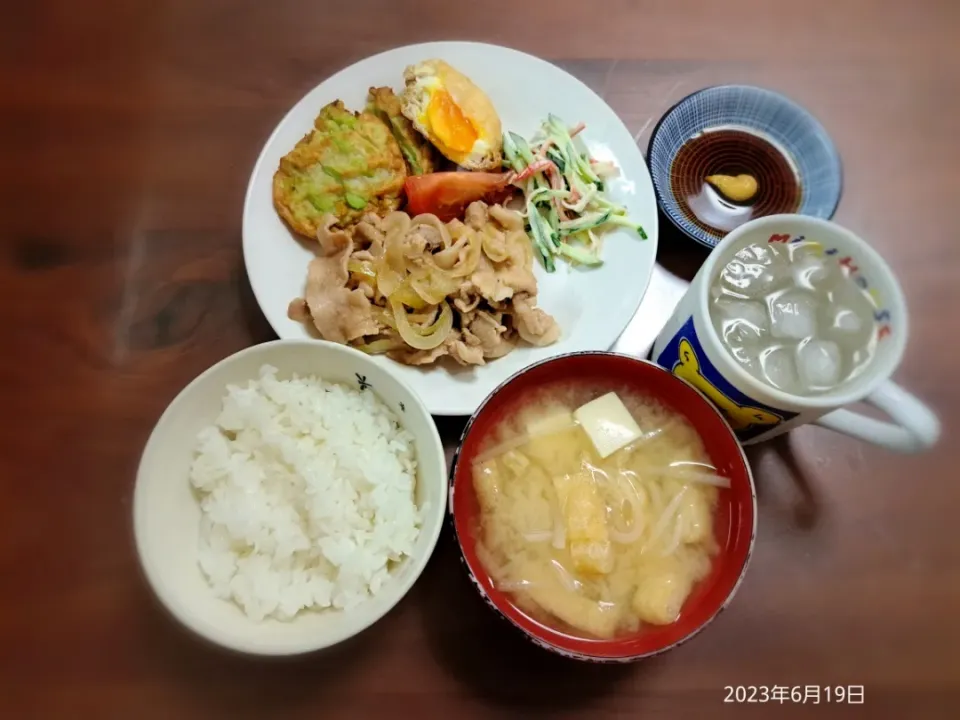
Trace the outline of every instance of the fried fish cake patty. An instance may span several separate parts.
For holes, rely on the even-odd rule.
[[[339,100],[324,107],[316,118],[313,129],[282,159],[273,179],[273,201],[278,212],[295,232],[314,239],[326,213],[334,214],[340,227],[349,227],[370,211],[383,214],[399,208],[403,184],[407,173],[403,155],[389,127],[372,112],[350,113]]]
[[[369,88],[368,110],[373,112],[389,126],[407,163],[409,174],[420,175],[436,172],[442,160],[439,152],[413,125],[402,113],[400,99],[390,87]]]

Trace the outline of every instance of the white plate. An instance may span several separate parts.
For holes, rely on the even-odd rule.
[[[564,353],[610,348],[636,311],[648,285],[655,262],[658,235],[656,203],[650,175],[634,139],[609,106],[579,80],[541,59],[510,49],[481,43],[437,42],[398,48],[363,60],[339,72],[311,91],[287,114],[269,138],[253,170],[244,202],[243,245],[247,274],[260,307],[280,339],[310,337],[305,327],[287,317],[288,303],[302,293],[311,251],[293,235],[276,213],[272,203],[272,177],[281,159],[309,130],[321,107],[339,98],[353,111],[365,107],[368,87],[389,85],[400,91],[403,85],[402,74],[405,66],[434,57],[444,59],[472,79],[489,95],[500,115],[504,129],[530,137],[550,112],[572,125],[582,120],[588,126],[582,137],[595,158],[615,161],[622,174],[607,185],[610,198],[627,206],[630,216],[644,226],[649,238],[644,241],[628,229],[607,234],[602,255],[605,264],[595,269],[575,269],[558,260],[556,273],[548,274],[537,264],[538,305],[555,317],[563,331],[559,342],[539,349],[522,345],[508,355],[479,367],[407,367],[383,357],[376,358],[410,385],[434,415],[470,415],[502,381],[533,362]]]

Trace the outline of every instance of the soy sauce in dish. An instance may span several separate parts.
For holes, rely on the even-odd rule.
[[[801,205],[802,191],[798,171],[786,151],[771,140],[751,129],[731,125],[706,130],[691,138],[680,148],[671,165],[671,190],[684,214],[691,222],[718,238],[751,219],[771,214],[796,212]],[[756,181],[756,192],[747,200],[733,201],[705,179],[716,175],[751,175]]]

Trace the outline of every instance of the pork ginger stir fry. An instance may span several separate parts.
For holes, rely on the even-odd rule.
[[[351,230],[334,229],[335,216],[326,216],[318,235],[320,253],[310,262],[304,296],[290,303],[289,317],[312,324],[323,339],[353,346],[371,354],[386,353],[396,361],[421,366],[448,355],[462,365],[479,365],[509,353],[521,340],[538,347],[556,342],[561,330],[553,318],[536,305],[537,284],[533,271],[533,256],[520,215],[501,206],[475,202],[468,207],[464,219],[444,223],[431,213],[410,217],[404,212],[392,212],[384,217],[368,214]]]

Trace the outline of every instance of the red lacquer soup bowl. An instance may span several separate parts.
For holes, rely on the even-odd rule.
[[[690,385],[653,363],[614,353],[592,352],[563,355],[531,366],[509,379],[488,397],[466,425],[451,473],[450,509],[461,552],[471,579],[487,603],[537,645],[565,656],[593,662],[629,662],[664,652],[693,637],[716,617],[732,599],[744,575],[752,551],[756,529],[756,491],[748,463],[731,429],[713,405]],[[598,388],[629,388],[653,398],[685,416],[700,435],[717,474],[730,479],[730,488],[721,488],[713,523],[719,551],[714,557],[711,572],[691,592],[676,623],[662,626],[645,625],[639,632],[607,640],[594,640],[571,636],[543,625],[515,605],[510,594],[497,590],[477,557],[475,539],[479,508],[472,481],[472,465],[485,440],[502,419],[519,410],[534,393],[554,383],[563,384],[571,381],[588,383]]]

